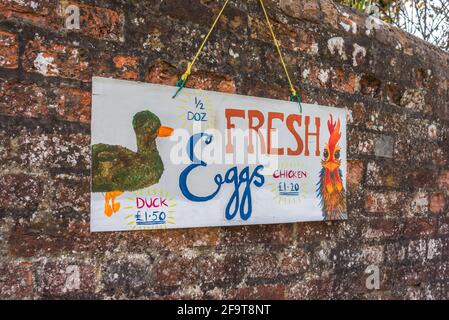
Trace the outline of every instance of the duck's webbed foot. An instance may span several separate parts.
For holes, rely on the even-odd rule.
[[[123,194],[123,192],[121,191],[114,191],[110,192],[106,192],[105,197],[105,206],[104,211],[105,215],[109,217],[113,215],[112,214],[117,212],[120,208],[120,204],[119,202],[115,202],[115,198]]]

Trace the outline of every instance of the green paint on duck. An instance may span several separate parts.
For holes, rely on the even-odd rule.
[[[157,132],[161,125],[160,119],[156,115],[149,111],[141,111],[134,115],[132,123],[136,135],[137,145],[137,152],[134,152],[122,146],[116,145],[109,145],[100,143],[92,145],[92,153],[93,157],[92,166],[92,192],[98,192],[125,191],[133,191],[147,187],[152,185],[158,183],[161,176],[164,170],[164,166],[156,145]]]

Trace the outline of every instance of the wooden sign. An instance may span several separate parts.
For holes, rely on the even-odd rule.
[[[303,111],[299,114],[298,103],[185,88],[173,99],[176,87],[93,77],[91,227],[91,231],[139,230],[253,224],[286,223],[304,221],[347,219],[346,198],[346,111],[341,109],[303,103]]]

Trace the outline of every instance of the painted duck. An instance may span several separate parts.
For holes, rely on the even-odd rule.
[[[164,165],[157,149],[156,140],[157,137],[167,137],[172,134],[173,128],[162,126],[159,118],[153,113],[147,110],[136,113],[133,118],[132,124],[136,135],[137,145],[137,152],[134,152],[124,147],[117,145],[110,145],[101,143],[92,145],[92,152],[93,158],[92,163],[92,192],[105,192],[105,204],[104,211],[105,215],[109,217],[120,209],[120,203],[115,201],[116,197],[120,196],[125,191],[133,191],[147,187],[152,185],[158,183],[161,176],[164,170]]]

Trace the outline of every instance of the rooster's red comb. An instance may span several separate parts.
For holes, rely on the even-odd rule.
[[[340,122],[339,118],[336,122],[333,122],[333,119],[331,114],[330,113],[330,118],[327,123],[330,135],[328,143],[329,148],[332,149],[336,146],[338,142],[341,137],[340,126]]]

